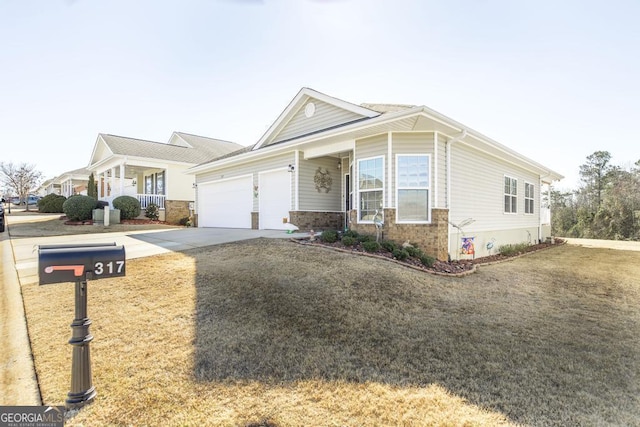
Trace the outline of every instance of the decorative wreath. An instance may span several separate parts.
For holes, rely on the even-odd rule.
[[[332,183],[332,178],[331,178],[329,170],[325,168],[324,171],[319,166],[315,173],[314,180],[315,186],[317,191],[320,192],[323,188],[327,194],[330,191]]]

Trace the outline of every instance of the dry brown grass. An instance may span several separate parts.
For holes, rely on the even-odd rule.
[[[436,277],[383,261],[275,240],[258,240],[130,261],[126,277],[89,283],[89,315],[94,322],[92,352],[97,401],[80,412],[68,425],[336,425],[640,425],[640,286],[640,253],[563,246],[495,266],[482,267],[477,274],[460,279]],[[71,349],[67,344],[73,312],[73,284],[41,286],[27,285],[23,289],[36,366],[45,404],[62,404],[68,391]]]

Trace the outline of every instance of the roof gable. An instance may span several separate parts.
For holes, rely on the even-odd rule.
[[[290,103],[254,147],[254,149],[329,129],[377,116],[381,113],[376,111],[326,95],[309,88],[303,88]]]

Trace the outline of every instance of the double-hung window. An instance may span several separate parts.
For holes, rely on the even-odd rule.
[[[517,213],[517,179],[511,177],[505,176],[504,179],[504,213]]]
[[[397,174],[396,184],[397,190],[397,222],[426,222],[430,221],[429,197],[430,183],[430,155],[398,155],[396,172]]]
[[[534,188],[534,184],[528,183],[525,182],[525,214],[533,214],[534,212],[534,196],[535,192]]]
[[[377,213],[382,218],[384,183],[384,164],[382,156],[373,158],[363,159],[358,161],[358,171],[359,221],[374,221]]]

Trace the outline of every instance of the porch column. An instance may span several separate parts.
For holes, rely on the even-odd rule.
[[[126,164],[122,163],[119,165],[120,171],[119,169],[120,177],[120,195],[124,195],[124,189],[125,169],[125,165]]]
[[[109,181],[110,185],[111,192],[110,190],[109,196],[113,196],[113,192],[115,191],[115,171],[116,171],[115,167],[112,167],[110,170],[110,177]]]
[[[99,200],[103,198],[103,190],[102,185],[103,179],[102,174],[96,171],[96,177],[97,191],[97,195]]]

